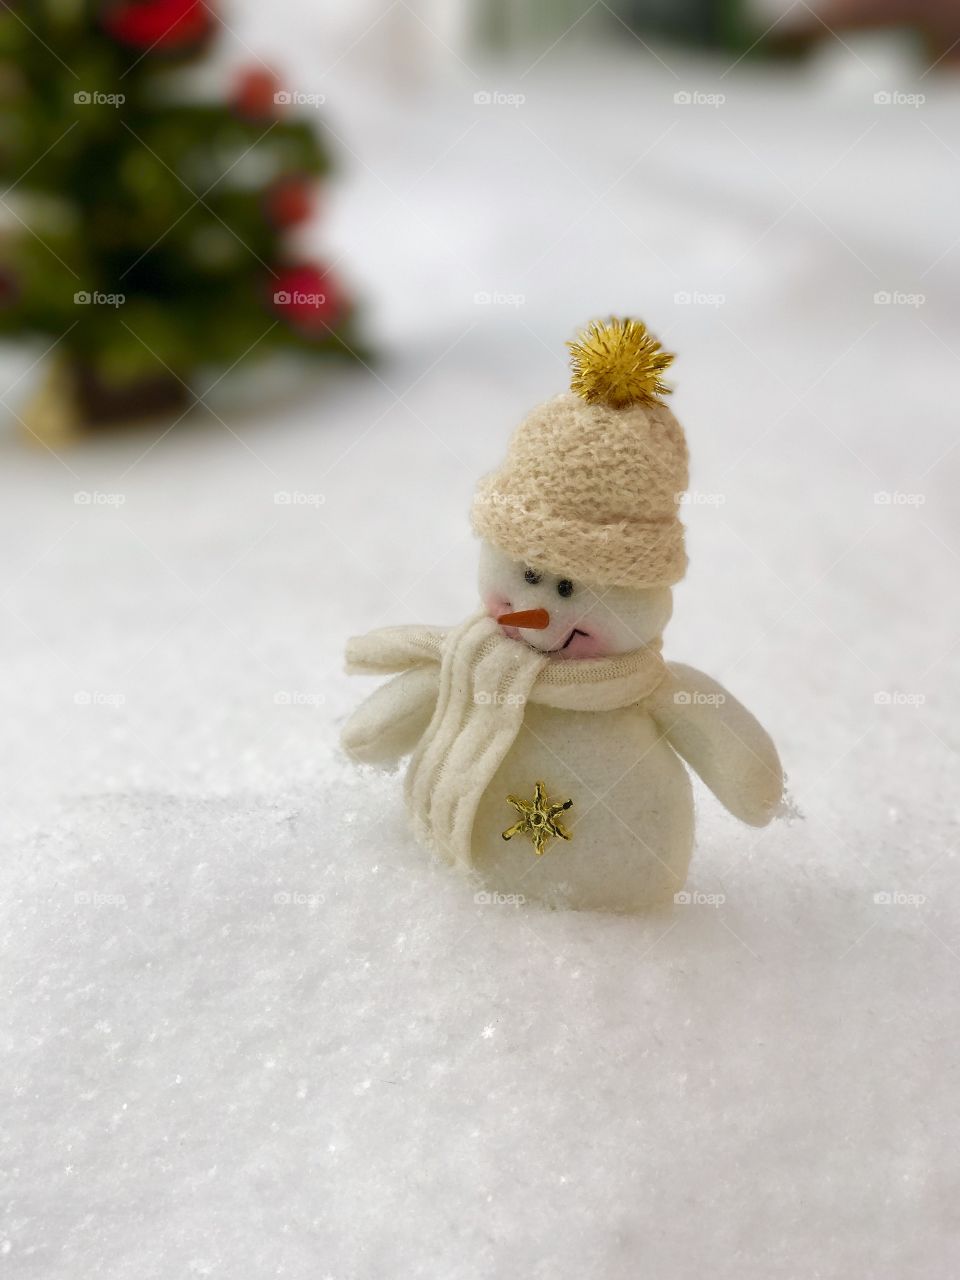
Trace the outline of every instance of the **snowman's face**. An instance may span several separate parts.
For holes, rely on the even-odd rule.
[[[560,576],[511,558],[484,541],[481,549],[479,575],[480,594],[485,608],[491,617],[532,610],[544,610],[548,618],[544,627],[503,626],[507,635],[561,659],[596,658],[636,650],[659,636],[672,614],[672,593],[666,586],[641,589],[593,587],[579,580]]]

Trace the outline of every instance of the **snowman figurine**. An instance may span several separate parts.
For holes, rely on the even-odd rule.
[[[758,828],[770,822],[782,805],[783,776],[775,745],[756,719],[716,681],[690,667],[662,660],[661,635],[672,614],[672,586],[683,577],[687,562],[677,506],[689,481],[684,431],[665,403],[662,375],[672,359],[639,321],[614,319],[593,325],[572,344],[572,389],[533,410],[515,432],[503,466],[480,483],[471,513],[481,543],[479,581],[482,610],[457,627],[391,627],[352,639],[347,646],[348,671],[392,676],[349,717],[343,732],[344,749],[358,762],[390,767],[412,752],[405,780],[405,801],[419,840],[490,892],[581,909],[632,912],[670,901],[683,889],[693,846],[694,815],[689,765],[734,816]]]

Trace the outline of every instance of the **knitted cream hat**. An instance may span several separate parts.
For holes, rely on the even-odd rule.
[[[688,483],[688,454],[682,427],[658,397],[670,391],[659,378],[672,359],[639,321],[612,319],[608,324],[594,324],[571,346],[574,374],[571,390],[534,409],[514,432],[504,464],[480,482],[471,511],[474,532],[509,555],[550,572],[569,575],[595,585],[638,587],[673,584],[684,576],[687,560],[677,504]]]

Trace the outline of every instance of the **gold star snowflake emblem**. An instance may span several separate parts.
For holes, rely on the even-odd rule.
[[[507,795],[507,801],[522,815],[519,820],[502,833],[502,839],[509,840],[516,834],[526,834],[534,846],[537,856],[542,856],[549,841],[556,837],[570,841],[571,834],[558,819],[558,815],[572,806],[573,802],[570,798],[561,803],[551,803],[546,793],[545,783],[537,781],[533,801],[524,800],[514,795]]]

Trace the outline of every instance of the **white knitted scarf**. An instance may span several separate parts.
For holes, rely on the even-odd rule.
[[[599,659],[555,659],[507,636],[488,615],[476,615],[454,630],[411,626],[381,629],[347,642],[347,671],[369,674],[387,674],[439,662],[439,692],[432,719],[410,762],[405,783],[406,800],[419,838],[447,859],[464,867],[469,865],[472,830],[479,800],[519,733],[527,701],[563,709],[601,712],[638,703],[655,690],[667,673],[656,642],[632,652]]]

